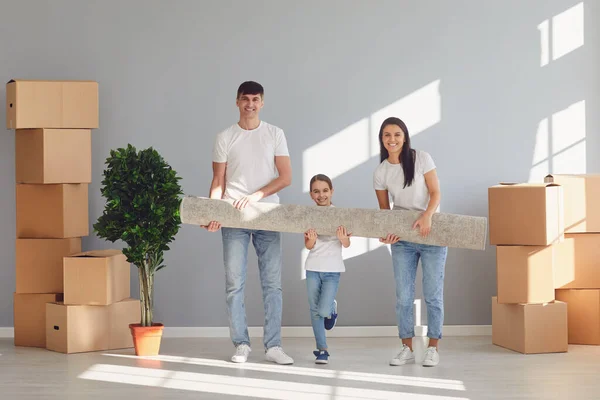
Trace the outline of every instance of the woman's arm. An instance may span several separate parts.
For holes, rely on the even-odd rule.
[[[440,203],[441,195],[438,176],[435,168],[424,175],[425,181],[430,197],[427,209],[424,213],[430,216],[434,214]]]
[[[421,236],[425,237],[431,232],[432,217],[440,203],[441,197],[441,192],[439,186],[439,179],[435,168],[424,175],[426,184],[430,199],[427,208],[415,222],[413,225],[413,229],[419,227]]]
[[[380,209],[386,210],[390,210],[390,205],[388,191],[386,190],[376,190],[376,194],[378,201]],[[401,240],[397,235],[389,234],[384,238],[379,238],[380,242],[386,244],[393,244]]]
[[[389,199],[388,190],[376,190],[376,194],[380,209],[384,209],[389,210],[390,208],[390,204]]]

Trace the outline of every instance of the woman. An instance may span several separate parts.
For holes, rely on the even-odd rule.
[[[432,215],[438,211],[440,200],[439,183],[434,162],[428,153],[411,148],[409,132],[403,121],[391,116],[382,123],[379,134],[381,162],[374,173],[374,186],[380,209],[390,209],[390,196],[395,210],[417,210],[422,212],[412,227],[418,228],[423,237],[427,236],[431,229]],[[388,234],[386,238],[380,238],[381,243],[390,244],[396,285],[396,310],[399,335],[402,341],[402,350],[390,361],[390,365],[404,365],[415,360],[412,344],[415,325],[413,311],[416,272],[419,258],[423,269],[423,292],[427,308],[429,344],[423,362],[423,366],[434,366],[439,363],[438,342],[441,338],[444,313],[443,297],[444,275],[447,247],[419,244],[402,240],[396,235]]]

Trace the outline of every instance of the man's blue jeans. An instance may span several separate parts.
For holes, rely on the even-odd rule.
[[[251,239],[257,255],[260,279],[263,295],[263,300],[265,317],[263,342],[266,349],[281,345],[282,296],[281,281],[282,252],[281,243],[281,234],[278,232],[229,228],[222,228],[223,248],[226,283],[226,297],[231,339],[234,345],[245,344],[250,345],[246,316],[244,297],[244,293],[247,269],[247,259],[248,247]]]
[[[419,258],[421,260],[423,275],[423,293],[427,309],[428,324],[427,337],[435,339],[441,339],[444,316],[444,302],[443,295],[445,266],[447,254],[447,247],[435,246],[402,241],[391,245],[393,267],[396,286],[396,311],[399,334],[400,339],[412,338],[415,334],[414,329],[415,324],[413,310],[416,274]]]

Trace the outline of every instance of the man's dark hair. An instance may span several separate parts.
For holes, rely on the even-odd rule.
[[[241,84],[238,89],[237,94],[238,99],[243,95],[259,95],[264,98],[264,89],[262,85],[256,82],[252,81],[246,81]]]

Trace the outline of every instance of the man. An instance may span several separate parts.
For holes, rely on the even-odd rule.
[[[278,192],[291,184],[291,164],[284,131],[259,119],[259,113],[264,104],[264,89],[259,83],[248,81],[241,84],[238,89],[236,103],[239,110],[239,121],[217,135],[213,152],[213,178],[210,190],[210,198],[219,199],[223,198],[232,199],[234,207],[241,210],[250,203],[259,201],[279,203]],[[282,297],[281,282],[282,248],[281,250],[281,232],[223,228],[222,232],[226,285],[226,294],[231,338],[236,349],[232,362],[246,362],[251,349],[247,325],[244,298],[248,247],[251,239],[257,255],[265,314],[264,333],[264,344],[267,360],[280,364],[292,364],[294,360],[284,352],[281,346]],[[205,228],[213,233],[221,228],[219,221],[211,221]]]

